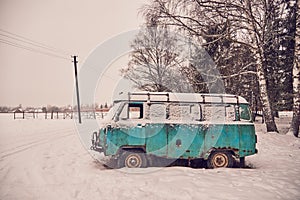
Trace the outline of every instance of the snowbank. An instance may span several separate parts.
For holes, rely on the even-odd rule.
[[[76,128],[73,120],[47,120],[41,119],[13,120],[12,116],[0,115],[0,178],[1,182],[0,193],[0,199],[47,199],[131,199],[240,199],[273,199],[300,199],[300,140],[291,136],[276,134],[266,133],[263,124],[257,124],[258,144],[259,154],[246,158],[246,163],[252,169],[195,169],[184,167],[155,168],[150,174],[146,169],[137,169],[140,174],[125,173],[119,170],[109,170],[93,160],[89,153],[84,149],[77,134]],[[280,120],[279,128],[284,129],[289,124]]]

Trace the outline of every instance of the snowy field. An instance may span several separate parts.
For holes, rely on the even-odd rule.
[[[0,118],[0,200],[7,200],[28,200],[40,199],[53,200],[82,199],[86,200],[91,199],[156,199],[219,199],[238,200],[249,199],[264,200],[268,199],[273,200],[279,199],[294,200],[300,199],[300,140],[288,135],[266,133],[265,127],[257,122],[256,129],[258,136],[258,154],[246,158],[246,163],[252,169],[196,169],[185,167],[176,167],[156,168],[150,172],[145,169],[136,169],[138,173],[125,173],[119,170],[106,169],[94,160],[81,144],[74,121],[70,120],[47,120],[43,119],[13,120],[13,116],[2,114]],[[289,125],[287,119],[279,119],[278,124],[281,133],[286,132]]]

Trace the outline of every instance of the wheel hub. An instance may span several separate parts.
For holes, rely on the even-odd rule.
[[[128,156],[125,162],[126,163],[126,167],[131,168],[136,168],[140,167],[141,163],[141,161],[139,157],[140,156],[135,155],[131,155],[129,156]]]
[[[226,156],[222,154],[216,154],[213,161],[214,161],[214,165],[217,167],[226,167],[228,164],[228,160]]]

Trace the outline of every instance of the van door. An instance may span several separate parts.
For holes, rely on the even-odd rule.
[[[106,129],[107,151],[107,155],[112,155],[116,154],[119,149],[124,146],[141,147],[145,147],[145,128],[143,125],[143,120],[144,112],[143,103],[137,102],[132,103],[125,103],[120,110],[119,114],[116,119],[120,120],[116,123],[116,126],[112,127]]]
[[[157,103],[158,104],[152,103],[149,108],[145,109],[145,114],[149,120],[149,124],[148,122],[145,127],[146,141],[146,150],[147,154],[151,154],[157,156],[166,157],[167,155],[167,139],[166,112],[166,106],[165,104]]]
[[[171,158],[189,158],[191,155],[191,150],[192,144],[197,134],[196,128],[191,125],[183,124],[168,124],[167,129],[168,133],[167,138],[168,136],[168,157]]]
[[[199,152],[202,145],[201,138],[199,134],[199,125],[196,120],[200,120],[200,109],[199,105],[195,104],[170,104],[168,108],[169,114],[168,118],[169,122],[167,126],[168,136],[167,134],[168,140],[168,157],[173,158],[192,158],[199,157]]]
[[[146,136],[146,150],[147,154],[151,154],[156,156],[165,157],[167,156],[167,126],[163,123],[149,123],[151,124],[146,124],[145,128]]]
[[[121,147],[127,146],[138,147],[144,147],[145,145],[145,127],[143,127],[136,125],[133,127],[123,127],[121,124],[119,127],[115,127],[110,129],[111,130],[107,130],[106,137],[107,151],[107,155],[115,155]]]

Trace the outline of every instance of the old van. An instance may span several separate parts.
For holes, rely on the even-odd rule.
[[[135,92],[126,94],[126,95],[115,100],[113,106],[108,113],[106,122],[103,128],[92,134],[92,144],[91,149],[100,152],[114,160],[117,167],[137,168],[151,166],[154,158],[177,159],[181,159],[186,160],[190,163],[197,159],[205,160],[209,168],[228,167],[232,167],[235,161],[239,159],[242,166],[244,165],[245,157],[257,153],[256,146],[257,140],[249,106],[246,100],[240,96],[225,94],[198,94],[159,92]]]

